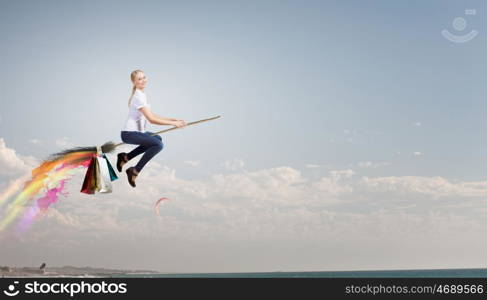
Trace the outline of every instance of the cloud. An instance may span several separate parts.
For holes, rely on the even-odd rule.
[[[312,164],[306,164],[305,167],[308,168],[320,168],[321,166],[322,165]]]
[[[289,237],[297,238],[301,233],[292,226],[307,226],[310,235],[339,229],[347,218],[355,225],[339,230],[347,231],[363,222],[377,222],[370,219],[374,214],[362,212],[359,207],[367,204],[380,207],[376,215],[382,210],[395,214],[403,214],[424,204],[425,200],[451,199],[456,197],[467,199],[487,196],[487,182],[453,182],[441,177],[420,177],[412,176],[394,177],[356,178],[353,170],[332,170],[327,176],[314,180],[307,179],[298,170],[285,166],[233,174],[215,174],[203,180],[188,180],[178,177],[175,170],[164,166],[151,164],[138,178],[137,189],[130,188],[125,181],[117,182],[113,195],[85,195],[79,193],[78,187],[71,182],[72,194],[54,206],[55,210],[47,219],[88,238],[92,235],[98,238],[116,235],[157,236],[158,234],[181,235],[189,239],[196,239],[213,236],[232,236],[237,237],[246,232],[260,236]],[[162,196],[172,199],[161,211],[164,228],[156,228],[155,215],[152,206]],[[335,210],[334,205],[349,204],[348,210]],[[329,223],[334,218],[340,218],[340,225]],[[408,197],[407,203],[392,200]],[[388,217],[388,222],[393,223],[393,218]],[[353,209],[353,204],[360,205]],[[415,218],[420,218],[414,213]]]
[[[187,160],[183,162],[191,166],[196,167],[200,165],[200,161],[197,161]]]
[[[420,127],[422,125],[421,122],[417,121],[419,122],[415,122],[414,121],[413,126],[418,127]]]
[[[241,159],[236,158],[234,159],[229,161],[225,161],[223,164],[224,168],[227,170],[231,171],[235,171],[243,168],[244,166],[245,165],[243,160]]]
[[[424,154],[424,153],[417,151],[412,153],[414,154],[412,155],[417,156],[423,156]]]
[[[363,161],[365,162],[361,162],[357,163],[357,166],[361,168],[378,168],[380,167],[389,165],[389,163],[385,162],[379,162]]]
[[[55,143],[57,147],[65,149],[74,147],[74,145],[67,137],[63,137],[55,140]]]
[[[334,178],[338,180],[342,178],[348,178],[352,177],[355,173],[353,170],[349,169],[345,170],[334,170],[330,171],[330,173],[332,176],[332,178]]]
[[[353,143],[355,142],[354,137],[358,136],[357,135],[357,132],[361,130],[351,129],[344,129],[343,132],[345,135],[345,137],[343,141],[346,143]]]
[[[29,143],[36,145],[41,143],[41,140],[34,138],[35,139],[31,139],[30,138]]]
[[[17,154],[15,150],[7,146],[3,138],[0,138],[0,179],[2,179],[0,182],[0,208],[7,199],[19,191],[22,187],[26,180],[30,179],[30,172],[38,162],[34,157],[28,156],[24,156]]]
[[[30,158],[27,158],[19,156],[14,149],[8,148],[3,138],[0,138],[0,176],[7,176],[11,178],[23,173],[29,171],[31,167],[29,164],[31,162]],[[27,164],[25,160],[30,161]]]
[[[146,268],[161,268],[175,261],[194,256],[196,252],[202,257],[197,263],[210,260],[217,263],[205,268],[190,264],[194,271],[221,271],[218,266],[229,265],[236,268],[238,262],[226,260],[215,252],[222,245],[235,245],[234,254],[250,243],[269,243],[258,250],[259,257],[271,258],[276,244],[285,249],[294,245],[302,245],[305,256],[315,259],[323,256],[310,250],[318,248],[334,258],[329,261],[347,261],[357,248],[367,259],[354,261],[350,268],[364,261],[377,265],[384,262],[383,258],[400,248],[414,250],[413,245],[421,244],[423,248],[431,247],[431,257],[435,257],[435,242],[454,255],[456,243],[483,232],[485,226],[480,208],[486,205],[487,181],[456,181],[441,177],[397,176],[379,177],[359,177],[353,169],[333,170],[316,180],[306,177],[298,170],[288,166],[281,166],[250,171],[241,170],[230,173],[219,173],[198,179],[187,179],[179,176],[176,170],[152,161],[137,178],[137,188],[129,187],[124,177],[114,182],[113,194],[84,195],[79,192],[85,170],[80,170],[68,184],[68,195],[52,206],[46,215],[35,222],[31,229],[16,240],[0,232],[0,241],[13,249],[2,257],[13,263],[26,260],[17,249],[35,249],[46,254],[53,265],[64,259],[74,263],[82,256],[91,264],[103,265],[107,260],[98,253],[118,253],[112,259],[122,265],[144,248],[144,255],[134,263],[142,264],[147,257]],[[152,206],[161,197],[172,199],[162,207],[160,218],[156,214]],[[257,250],[246,248],[241,258],[254,261]],[[417,260],[411,255],[402,258],[408,260],[409,265]],[[281,263],[277,261],[273,264],[265,265],[267,269]],[[88,254],[96,244],[97,253]],[[172,251],[168,259],[162,258],[168,251]],[[181,268],[191,268],[184,264],[175,264]],[[395,265],[392,257],[389,266]],[[158,260],[160,265],[150,265]]]
[[[25,182],[30,179],[30,175],[31,174],[27,173],[22,176],[16,179],[10,181],[4,185],[4,184],[0,185],[0,207],[3,205],[6,200],[15,194],[19,192],[22,187],[23,187]]]
[[[434,199],[442,197],[482,197],[487,196],[487,181],[475,182],[453,182],[442,177],[401,176],[403,177],[390,176],[392,177],[383,177],[371,178],[365,177],[361,178],[359,185],[366,187],[370,191],[385,193],[390,193],[391,196],[400,194],[413,196],[419,194],[430,196]]]
[[[72,179],[70,195],[54,206],[56,213],[49,217],[60,224],[89,237],[91,232],[100,238],[107,235],[130,234],[149,236],[160,234],[162,229],[153,228],[155,215],[152,205],[161,197],[167,197],[172,200],[161,210],[165,234],[183,235],[190,239],[214,235],[239,235],[238,231],[249,232],[259,235],[275,234],[281,236],[298,234],[289,224],[308,224],[310,230],[317,233],[324,228],[321,218],[328,216],[363,219],[369,217],[358,209],[362,205],[380,206],[380,210],[391,209],[398,213],[404,213],[420,205],[424,205],[424,201],[451,198],[467,199],[487,196],[487,182],[453,182],[441,177],[418,177],[414,176],[392,177],[357,177],[353,170],[332,170],[328,175],[313,181],[303,176],[298,170],[285,166],[240,173],[226,174],[215,174],[202,180],[189,180],[177,177],[175,170],[161,165],[152,164],[139,175],[137,188],[133,189],[123,180],[114,183],[114,194],[89,195],[79,194],[79,186]],[[334,204],[359,205],[355,208],[351,205],[348,210],[334,210]],[[392,201],[408,197],[408,203]]]

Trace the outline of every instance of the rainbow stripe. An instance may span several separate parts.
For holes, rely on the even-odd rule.
[[[33,220],[46,211],[52,204],[57,202],[60,195],[68,195],[64,190],[67,181],[69,181],[77,168],[82,167],[86,168],[90,162],[92,157],[97,155],[90,151],[80,151],[67,154],[58,159],[51,161],[46,161],[32,171],[32,179],[26,182],[23,187],[19,192],[20,182],[15,182],[0,195],[0,231],[4,231],[13,223],[20,218],[17,229],[23,231],[29,228]],[[36,202],[31,201],[39,196]],[[7,202],[9,204],[3,208]]]

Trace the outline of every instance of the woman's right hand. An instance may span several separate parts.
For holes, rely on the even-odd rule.
[[[185,121],[181,120],[176,121],[174,122],[174,126],[178,127],[179,128],[183,127],[187,125]]]

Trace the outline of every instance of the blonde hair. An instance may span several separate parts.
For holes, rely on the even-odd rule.
[[[135,71],[131,72],[130,77],[133,84],[135,80],[137,75],[140,73],[144,73],[143,72],[142,70],[133,70]],[[131,101],[136,89],[135,83],[132,88],[132,90],[131,95],[129,99],[128,104],[130,106]]]

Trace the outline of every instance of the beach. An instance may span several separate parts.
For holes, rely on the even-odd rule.
[[[123,270],[102,268],[84,267],[76,267],[72,266],[35,268],[36,267],[16,267],[0,266],[0,275],[2,278],[15,277],[94,277],[92,278],[101,277],[113,277],[128,276],[136,274],[157,274],[161,272],[150,270]]]

